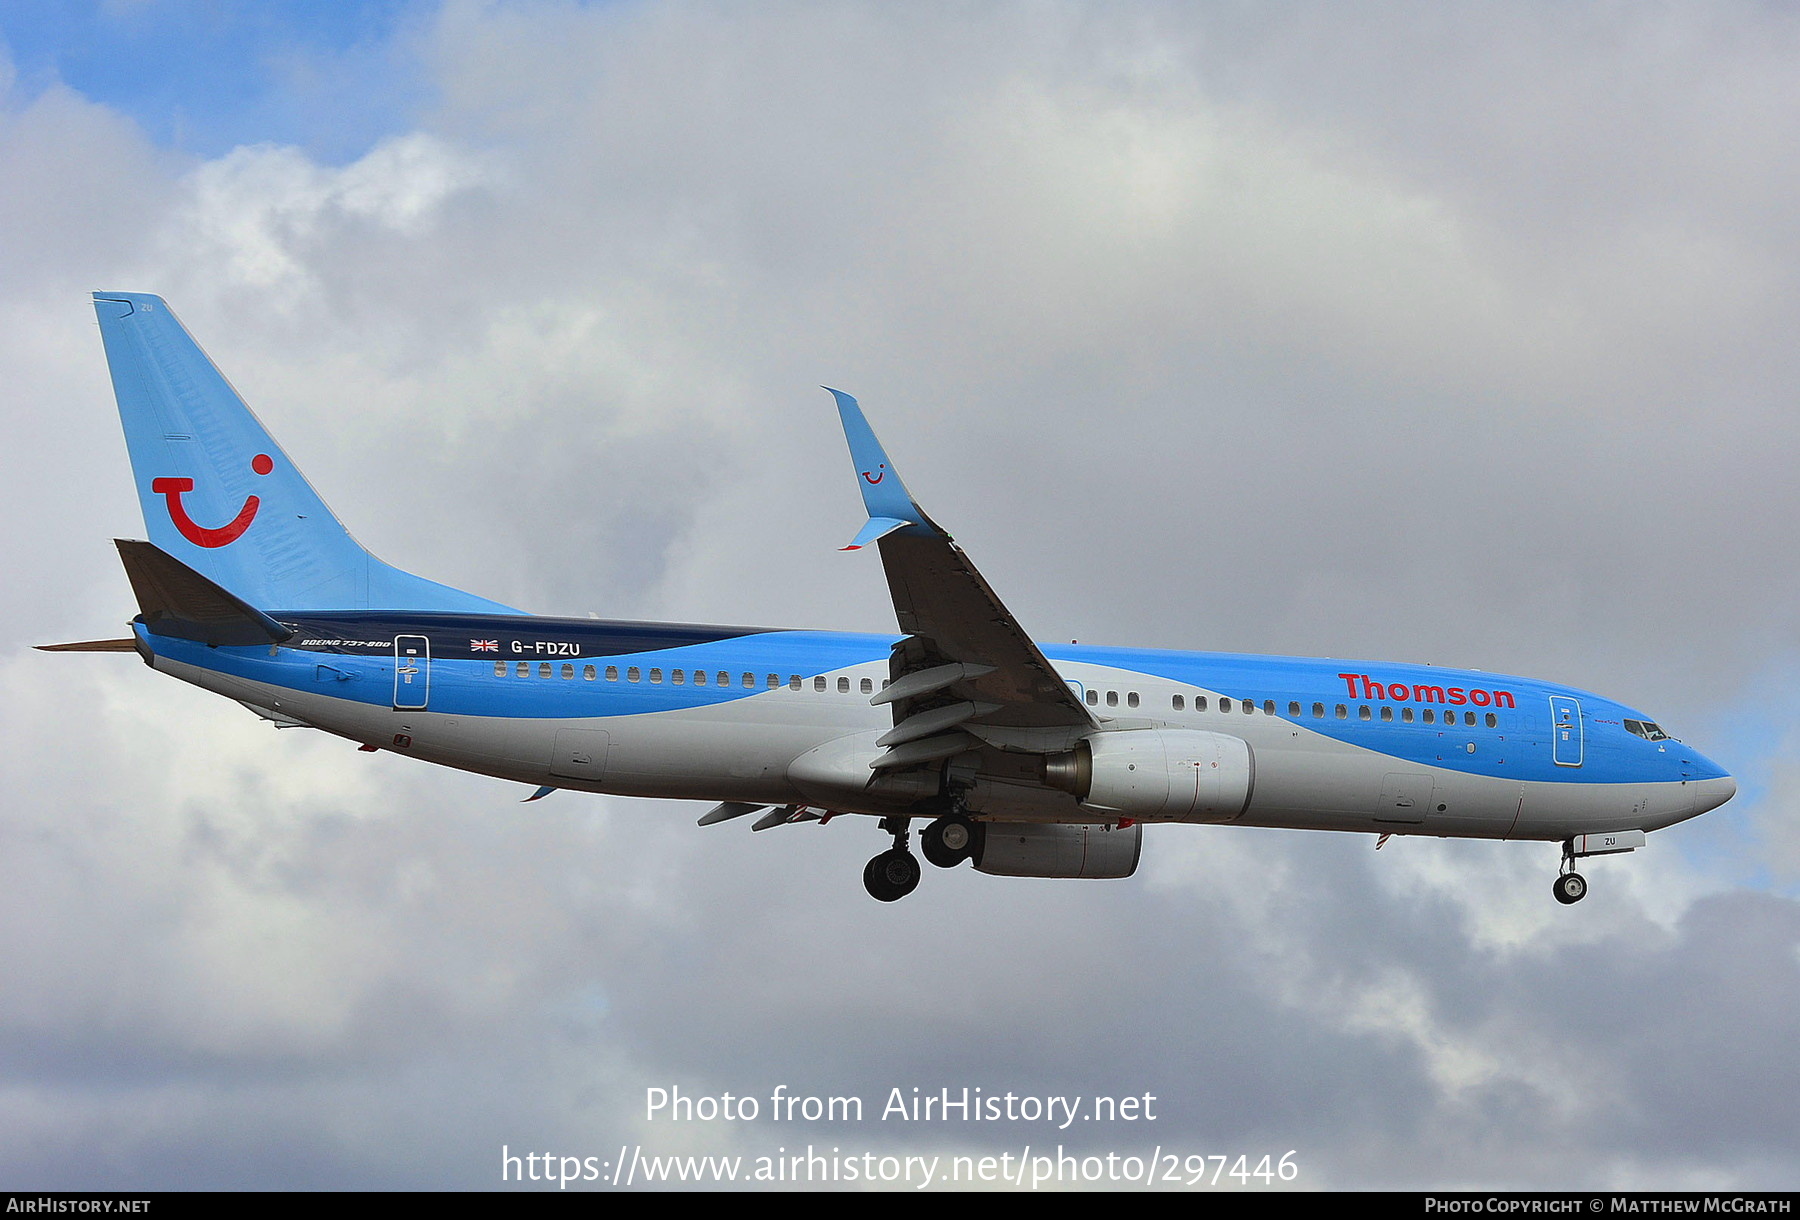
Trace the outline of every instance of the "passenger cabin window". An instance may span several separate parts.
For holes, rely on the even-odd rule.
[[[827,688],[827,680],[822,676],[814,677],[814,690],[817,692],[824,692]]]
[[[755,674],[748,672],[742,673],[741,684],[744,689],[753,689],[755,685]]]
[[[1219,699],[1218,710],[1223,713],[1232,711],[1231,700],[1227,697],[1222,697]]]
[[[779,675],[771,673],[766,676],[766,687],[771,690],[778,689],[782,683]]]
[[[791,690],[798,691],[802,690],[802,677],[799,675],[791,675],[788,684]]]
[[[716,685],[720,687],[729,687],[731,682],[729,673],[725,671],[718,671],[716,675]]]
[[[649,681],[653,684],[661,684],[663,678],[663,674],[661,668],[651,668],[649,671]]]
[[[1413,708],[1403,708],[1401,715],[1403,723],[1413,723],[1415,718]]]
[[[1276,715],[1276,706],[1274,700],[1265,700],[1263,707],[1264,713],[1271,716]]]
[[[1106,704],[1110,707],[1116,707],[1118,704],[1118,692],[1109,690],[1106,694]]]
[[[1322,703],[1315,702],[1312,706],[1312,714],[1314,718],[1323,718],[1325,714],[1324,707]]]
[[[693,684],[697,686],[703,686],[707,685],[707,675],[706,671],[698,670],[693,672]]]
[[[1486,713],[1485,720],[1486,727],[1492,728],[1497,727],[1497,715],[1493,713]]]
[[[869,678],[862,678],[860,685],[860,689],[862,693],[869,694],[873,692],[873,681]]]
[[[1194,702],[1194,710],[1201,712],[1207,711],[1208,701],[1206,697],[1202,696],[1196,696]]]
[[[1093,706],[1097,706],[1099,702],[1099,692],[1094,689],[1088,689],[1085,694],[1085,699],[1088,705]]]
[[[1288,711],[1289,716],[1297,716],[1301,715],[1301,704],[1297,701],[1290,701]]]
[[[586,681],[593,681],[597,680],[597,672],[596,667],[590,664],[583,667],[583,679]]]
[[[837,689],[839,693],[849,693],[850,688],[849,679],[846,677],[839,677],[837,681]]]
[[[561,667],[561,677],[564,679],[573,679],[575,675],[574,665],[570,663],[563,663]]]
[[[1140,701],[1138,692],[1133,691],[1128,693],[1127,698],[1127,705],[1131,708],[1138,708]]]
[[[495,676],[506,677],[508,672],[508,667],[506,662],[502,660],[495,662]]]
[[[639,667],[629,667],[626,672],[628,682],[633,683],[638,683],[641,679],[641,673]]]
[[[548,678],[552,676],[552,668],[550,663],[546,662],[540,662],[538,669],[538,676],[542,678]]]
[[[1380,708],[1380,719],[1384,722],[1391,722],[1393,719],[1393,708],[1385,705]]]
[[[685,671],[678,669],[670,670],[670,680],[672,684],[681,685],[685,683]]]
[[[1367,721],[1371,720],[1371,708],[1367,705],[1360,706],[1358,715],[1360,720]]]
[[[607,666],[604,675],[607,682],[616,682],[619,676],[617,666]]]
[[[1345,705],[1335,705],[1335,716],[1339,719],[1347,719],[1348,715],[1347,709]]]
[[[1172,696],[1172,709],[1178,711],[1184,710],[1184,697],[1180,694],[1176,694]]]
[[[529,662],[521,661],[517,663],[515,673],[517,677],[528,677],[530,673],[530,666]]]

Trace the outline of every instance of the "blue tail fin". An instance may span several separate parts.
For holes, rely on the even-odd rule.
[[[509,607],[394,569],[367,552],[347,531],[161,299],[149,294],[106,292],[93,295],[146,525],[155,546],[251,605],[265,609],[413,609],[489,613],[519,613]]]

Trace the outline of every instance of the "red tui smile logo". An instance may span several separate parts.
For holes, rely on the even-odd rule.
[[[235,518],[225,525],[214,528],[202,527],[191,518],[181,500],[182,494],[194,489],[193,479],[184,477],[161,477],[153,480],[151,491],[165,497],[171,520],[183,537],[195,545],[206,548],[216,548],[228,545],[242,536],[252,523],[260,506],[260,498],[254,495],[248,496]],[[268,454],[258,454],[251,460],[251,467],[258,475],[268,475],[273,469],[273,461]]]

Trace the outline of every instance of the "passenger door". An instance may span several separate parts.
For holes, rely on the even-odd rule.
[[[1551,696],[1553,758],[1557,766],[1581,767],[1583,759],[1583,733],[1581,713],[1577,699],[1566,696]]]
[[[427,708],[430,677],[430,659],[428,639],[421,635],[397,635],[394,642],[394,681],[393,708],[405,710],[418,710]]]

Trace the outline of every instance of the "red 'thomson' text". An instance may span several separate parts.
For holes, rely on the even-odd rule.
[[[1516,708],[1513,693],[1504,690],[1468,689],[1456,686],[1378,682],[1364,674],[1340,673],[1338,677],[1346,681],[1349,697],[1398,702],[1443,703],[1458,705],[1491,706],[1501,708]]]

